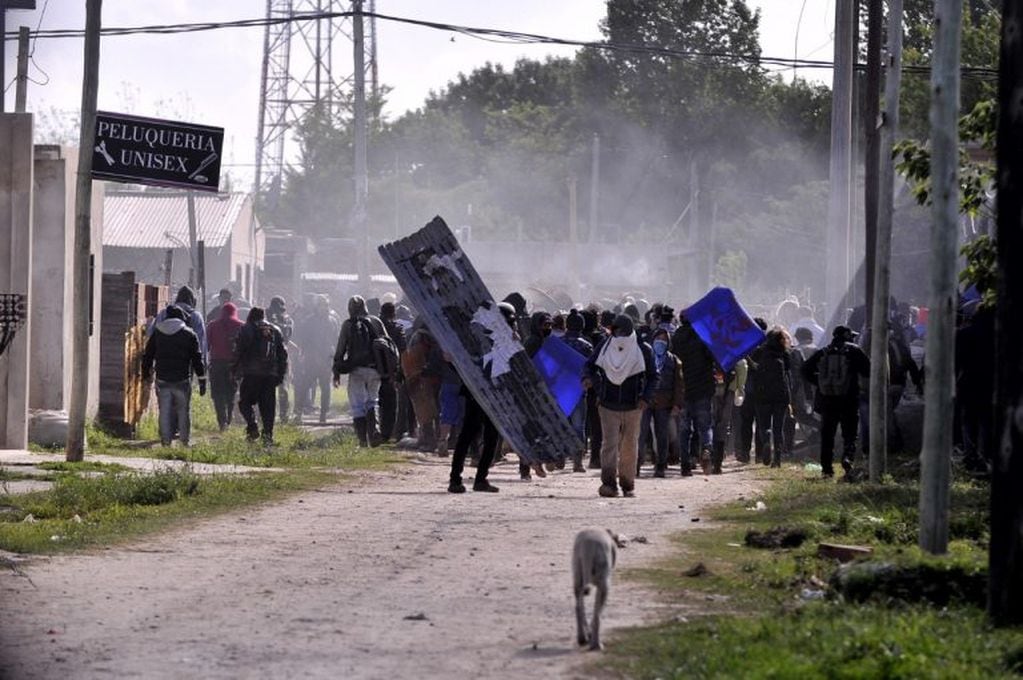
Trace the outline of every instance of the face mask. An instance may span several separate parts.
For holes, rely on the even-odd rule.
[[[552,335],[555,337],[561,338],[565,336],[565,331],[556,330],[552,330]]]
[[[655,340],[653,343],[653,348],[656,354],[661,355],[665,354],[667,350],[668,344],[666,341],[660,340]]]

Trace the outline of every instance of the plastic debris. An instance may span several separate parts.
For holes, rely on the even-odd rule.
[[[804,470],[808,472],[815,472],[820,473],[823,469],[821,465],[817,463],[809,462],[804,465]]]
[[[37,522],[37,521],[33,514],[29,513],[22,521],[26,523],[32,524]]]
[[[825,590],[807,588],[803,588],[800,594],[800,598],[806,601],[821,600],[825,598],[826,594]]]

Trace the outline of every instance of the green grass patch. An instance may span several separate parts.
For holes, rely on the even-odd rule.
[[[1023,629],[994,631],[987,626],[982,606],[987,559],[989,487],[979,482],[958,478],[952,489],[949,555],[940,557],[925,555],[917,548],[919,488],[914,480],[890,481],[883,485],[851,484],[811,479],[802,469],[786,468],[783,478],[758,497],[720,507],[710,514],[719,526],[676,534],[674,554],[649,568],[625,570],[621,576],[648,583],[662,598],[696,614],[689,621],[627,631],[615,639],[605,660],[591,668],[596,674],[633,678],[987,678],[1023,674]],[[869,566],[854,579],[833,580],[839,567],[834,560],[817,556],[821,542],[867,546],[873,550]],[[757,549],[746,545],[747,533],[793,529],[807,538],[798,548]],[[838,596],[836,587],[844,589],[849,597]],[[767,509],[753,510],[758,499]],[[611,671],[599,668],[609,661]]]
[[[63,461],[42,462],[35,465],[38,469],[57,472],[72,473],[99,473],[126,472],[130,469],[123,465],[115,463],[107,463],[87,460],[75,462]]]
[[[194,462],[243,465],[276,469],[248,474],[199,475],[188,466],[183,469],[159,471],[155,473],[124,472],[124,466],[91,462],[41,464],[51,467],[56,481],[50,490],[16,495],[0,495],[0,549],[14,552],[44,554],[118,542],[185,521],[260,502],[276,500],[293,493],[337,482],[342,474],[359,469],[380,468],[400,459],[389,449],[358,449],[352,437],[338,433],[316,437],[293,427],[281,427],[278,447],[271,450],[247,442],[239,429],[211,436],[190,448],[151,448],[142,450],[108,441],[102,453],[127,456],[146,455]]]

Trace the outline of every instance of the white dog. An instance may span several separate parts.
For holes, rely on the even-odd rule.
[[[598,650],[603,648],[600,639],[600,615],[610,590],[612,571],[615,567],[617,548],[623,546],[620,537],[607,529],[584,529],[576,535],[573,548],[572,563],[577,626],[577,640],[579,645],[589,644],[589,649]],[[584,595],[588,594],[590,584],[596,588],[592,623],[588,628],[586,623]]]

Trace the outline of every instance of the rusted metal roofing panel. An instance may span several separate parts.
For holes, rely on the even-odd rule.
[[[514,451],[530,462],[562,460],[579,449],[582,444],[520,343],[515,340],[496,303],[444,221],[437,217],[423,229],[403,239],[379,247],[380,254],[444,351],[449,354],[463,381]]]
[[[166,249],[186,247],[189,240],[188,215],[186,194],[182,192],[114,192],[106,193],[104,201],[103,245],[114,247]],[[249,198],[244,192],[226,194],[194,194],[197,220],[197,240],[204,240],[207,248],[218,248],[227,244]]]

